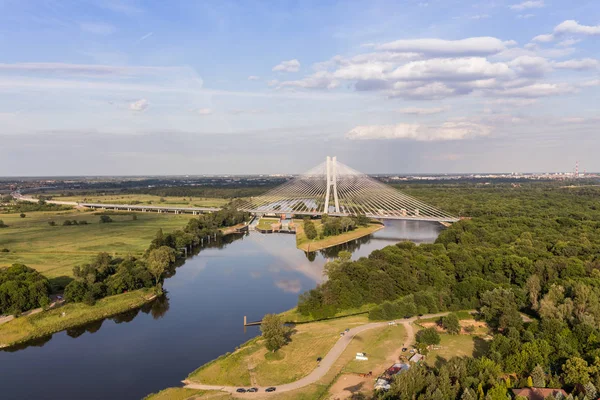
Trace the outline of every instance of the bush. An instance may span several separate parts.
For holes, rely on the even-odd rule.
[[[0,228],[4,228],[8,227],[1,219],[0,222]]]
[[[51,226],[56,226],[56,222],[54,221],[48,221],[48,224]]]
[[[435,328],[427,328],[420,331],[416,333],[416,339],[417,343],[420,343],[426,345],[436,345],[440,343],[441,339],[439,334]]]
[[[0,268],[0,314],[7,313],[17,314],[38,307],[44,307],[49,304],[49,299],[50,287],[48,279],[33,269],[21,264],[14,264],[10,267],[6,268]]]
[[[109,217],[111,216],[105,215],[101,215],[100,218],[100,223],[108,223],[113,222],[112,218]]]
[[[441,326],[450,334],[457,334],[460,332],[461,328],[459,319],[457,315],[453,313],[451,313],[446,316],[441,318]]]
[[[11,251],[7,248],[4,248],[0,250],[0,252],[7,253]]]
[[[26,216],[26,214],[25,213],[21,213],[20,216],[20,218],[25,218]]]
[[[316,228],[313,222],[309,219],[305,219],[304,222],[304,230],[306,237],[310,240],[311,240],[315,239],[318,235]]]
[[[83,221],[79,221],[78,224],[81,225],[86,225],[89,223],[85,220],[81,220]]]
[[[63,223],[63,226],[71,226],[72,224],[73,223],[69,220],[65,220]]]

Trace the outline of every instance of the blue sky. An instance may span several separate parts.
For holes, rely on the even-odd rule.
[[[296,1],[100,1],[0,0],[0,175],[300,173],[321,162],[326,155],[336,155],[344,163],[367,173],[572,171],[576,160],[588,171],[599,171],[600,124],[600,5],[596,0],[562,1]]]

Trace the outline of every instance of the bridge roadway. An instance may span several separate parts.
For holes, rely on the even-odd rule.
[[[146,205],[112,204],[79,202],[68,202],[64,201],[48,200],[47,202],[53,204],[68,205],[84,207],[94,209],[102,209],[128,211],[171,213],[179,214],[186,213],[195,215],[205,213],[218,211],[222,208],[210,207],[177,207]],[[383,210],[383,214],[366,214],[367,217],[380,220],[403,220],[433,222],[448,223],[457,222],[459,219],[422,216],[406,215],[395,215],[388,211]],[[269,210],[241,209],[241,211],[246,211],[258,216],[269,214],[282,214],[280,213],[308,216],[322,216],[324,212],[298,211],[287,212],[275,210]],[[19,200],[35,202],[39,201],[38,199],[13,193],[13,196]],[[328,213],[329,216],[349,216],[352,214],[346,213]]]

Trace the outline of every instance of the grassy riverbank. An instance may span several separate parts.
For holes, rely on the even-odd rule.
[[[192,215],[180,214],[135,213],[134,221],[134,213],[122,212],[110,213],[112,223],[99,223],[100,216],[94,212],[73,209],[59,212],[34,212],[26,213],[26,217],[22,218],[17,214],[0,214],[0,218],[9,227],[0,229],[0,250],[6,248],[10,252],[0,252],[0,266],[6,266],[15,263],[22,263],[41,272],[48,277],[71,276],[73,267],[88,263],[100,252],[107,252],[113,256],[142,255],[160,228],[167,233],[184,227]],[[78,225],[62,226],[65,220],[86,221],[87,225]],[[48,221],[54,221],[55,226],[49,226]]]
[[[0,325],[0,348],[37,338],[104,318],[137,308],[153,299],[153,289],[142,289],[130,292],[108,297],[98,300],[94,306],[89,306],[82,303],[73,303],[48,311],[15,319],[9,322]]]
[[[272,225],[275,224],[279,224],[280,220],[276,218],[261,218],[258,223],[257,225],[257,229],[262,230],[269,230],[273,229]]]
[[[302,221],[298,220],[299,221],[293,221],[297,224],[296,237],[297,248],[305,251],[315,251],[331,247],[354,240],[373,233],[385,227],[382,224],[372,223],[365,227],[360,226],[351,231],[343,233],[339,235],[325,237],[322,239],[317,238],[313,240],[308,239],[305,234]],[[312,220],[319,235],[322,231],[322,225],[320,220]]]
[[[261,337],[254,338],[232,353],[206,364],[190,374],[188,380],[205,384],[241,386],[247,386],[253,384],[261,386],[278,385],[295,381],[309,374],[317,365],[316,358],[325,356],[337,341],[340,333],[345,329],[364,324],[368,322],[366,316],[355,316],[341,319],[298,325],[294,328],[295,332],[292,336],[292,341],[275,353],[267,352]]]
[[[201,397],[206,397],[210,396],[210,399],[215,400],[223,400],[232,398],[230,394],[221,392],[197,390],[193,389],[179,388],[168,388],[157,393],[151,394],[145,397],[144,400],[182,400],[195,399]]]

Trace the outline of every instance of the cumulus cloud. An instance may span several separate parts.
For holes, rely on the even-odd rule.
[[[292,59],[294,60],[283,61],[279,64],[273,67],[271,71],[278,72],[298,72],[300,68],[300,62],[296,59]]]
[[[410,62],[396,69],[390,73],[390,78],[401,80],[434,80],[441,79],[464,80],[475,80],[508,75],[510,71],[509,67],[503,63],[490,63],[486,58],[480,57],[467,57],[465,58],[436,58],[427,60]]]
[[[523,76],[530,77],[541,76],[550,71],[551,69],[550,63],[543,57],[525,55],[516,58],[508,63],[509,66],[520,75]]]
[[[418,107],[408,107],[398,110],[398,111],[403,114],[414,115],[429,115],[441,113],[447,110],[449,108],[447,107],[422,108]]]
[[[251,81],[256,81],[261,79],[259,78],[261,77],[252,75],[247,78],[247,79]]]
[[[543,0],[528,0],[530,1],[525,1],[521,3],[510,5],[509,8],[513,10],[521,11],[527,9],[538,8],[542,8],[546,5],[545,4]]]
[[[579,59],[567,60],[562,62],[558,62],[553,65],[557,68],[564,69],[583,70],[587,70],[596,69],[600,66],[600,62],[596,59],[588,58],[583,59]]]
[[[561,23],[554,28],[553,33],[549,34],[545,34],[536,36],[533,40],[540,42],[550,42],[554,40],[558,37],[563,35],[572,34],[587,35],[591,36],[596,35],[600,35],[600,25],[592,26],[583,25],[574,20],[566,20]]]
[[[129,105],[129,109],[132,111],[138,112],[142,112],[146,110],[148,108],[149,104],[147,100],[145,99],[141,99],[134,102],[133,102]]]
[[[496,54],[504,50],[507,46],[513,43],[506,43],[494,37],[474,37],[465,39],[457,40],[425,39],[399,40],[375,46],[377,50],[385,51],[421,53],[425,55],[448,56],[468,56],[472,55],[477,56]]]
[[[282,82],[280,83],[276,81],[272,83],[279,88],[295,88],[318,89],[331,89],[335,88],[339,85],[339,81],[335,80],[329,72],[325,71],[317,71],[317,72],[300,80]]]
[[[197,110],[197,114],[204,116],[213,114],[213,110],[210,108],[201,108]]]
[[[412,124],[402,123],[394,125],[381,125],[357,126],[346,134],[346,138],[353,140],[389,140],[400,139],[420,141],[443,141],[462,140],[482,136],[486,136],[490,134],[491,130],[489,126],[469,121],[447,121],[441,125],[435,126],[426,126],[418,124]]]
[[[591,87],[600,86],[600,79],[593,79],[595,80],[590,80],[586,81],[579,85],[582,87]]]

